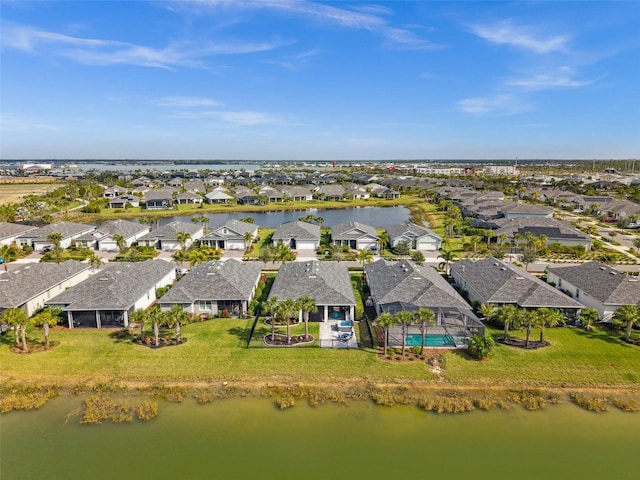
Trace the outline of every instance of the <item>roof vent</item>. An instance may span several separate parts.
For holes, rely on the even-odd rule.
[[[504,271],[507,269],[505,267],[501,267],[500,270]]]
[[[603,271],[607,269],[603,266],[602,266],[598,268],[600,268],[600,270],[604,270]]]
[[[516,280],[524,280],[524,277],[521,276],[517,276],[516,278],[515,276]]]
[[[107,277],[101,277],[97,280],[102,281],[108,281],[111,280]]]
[[[611,275],[616,275],[617,273],[613,271],[609,272]]]
[[[495,262],[494,261],[494,266],[499,266],[499,263]]]

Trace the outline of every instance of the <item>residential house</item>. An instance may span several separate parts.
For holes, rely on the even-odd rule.
[[[587,307],[596,309],[599,314],[600,320],[604,322],[611,322],[616,310],[623,305],[640,305],[640,282],[639,277],[626,274],[599,262],[591,262],[576,266],[556,267],[547,269],[547,281],[558,289],[569,294],[576,300]]]
[[[114,198],[127,193],[127,189],[118,185],[114,185],[104,190],[103,195],[104,198]]]
[[[518,203],[516,204],[511,204],[500,209],[501,212],[504,218],[521,218],[525,217],[530,218],[553,218],[553,208],[549,206],[544,205],[530,204]]]
[[[332,244],[339,246],[346,246],[352,249],[376,250],[378,242],[377,232],[374,227],[356,222],[349,222],[332,226],[331,236]]]
[[[122,209],[126,208],[127,204],[129,204],[133,207],[139,207],[140,203],[140,199],[138,196],[131,194],[133,195],[125,194],[127,195],[116,196],[118,197],[111,198],[107,204],[108,208],[117,208]]]
[[[86,264],[73,260],[69,260],[61,263],[31,263],[21,265],[17,268],[7,272],[0,272],[0,313],[4,310],[11,308],[21,308],[28,316],[32,316],[35,312],[44,307],[46,302],[50,299],[88,278],[90,267]]]
[[[410,248],[415,250],[436,251],[440,249],[443,240],[436,234],[428,228],[420,226],[410,222],[386,227],[390,246],[395,247],[403,242],[407,242]]]
[[[93,231],[74,239],[74,245],[101,251],[115,251],[119,250],[118,243],[115,236],[119,235],[123,237],[125,247],[129,247],[137,243],[138,239],[149,233],[150,228],[137,222],[121,219],[104,222]]]
[[[452,278],[459,289],[467,292],[470,301],[498,307],[511,304],[524,309],[548,308],[561,310],[570,318],[577,318],[582,305],[568,296],[558,291],[543,281],[520,268],[492,257],[488,257],[479,261],[463,260],[453,263],[451,270]]]
[[[259,190],[259,196],[265,198],[268,203],[277,202],[284,202],[284,194],[280,191],[270,186],[265,186]]]
[[[380,198],[400,198],[400,193],[380,184],[376,183],[369,183],[363,186],[368,191],[373,195]]]
[[[362,186],[355,184],[349,184],[344,187],[345,189],[345,198],[362,199],[367,199],[371,196],[369,192]]]
[[[347,265],[337,262],[320,262],[316,260],[305,262],[293,262],[282,265],[279,270],[269,294],[269,298],[276,298],[281,301],[288,299],[296,300],[303,296],[309,296],[315,300],[318,311],[310,314],[310,320],[326,322],[330,319],[341,320],[354,320],[356,302]],[[302,321],[302,311],[298,317]]]
[[[298,186],[288,186],[282,189],[283,193],[294,201],[309,201],[313,200],[313,194],[309,188]]]
[[[26,244],[32,247],[36,251],[41,251],[48,247],[52,247],[53,243],[46,238],[51,234],[58,233],[61,235],[60,247],[64,249],[70,246],[73,240],[91,232],[95,229],[95,225],[90,225],[64,221],[47,225],[25,233],[16,238],[16,243],[21,246]]]
[[[247,245],[247,240],[245,240],[245,234],[250,233],[253,240],[258,237],[258,226],[254,224],[233,219],[229,219],[225,224],[215,227],[208,233],[201,238],[200,243],[206,245],[216,248],[231,250],[244,250]]]
[[[237,200],[239,204],[246,205],[256,205],[260,204],[260,200],[258,195],[252,190],[246,187],[238,186],[235,190],[234,195]]]
[[[498,227],[494,232],[496,236],[506,234],[509,242],[513,243],[515,234],[519,234],[524,238],[528,231],[537,237],[544,235],[547,237],[546,244],[557,243],[568,246],[584,246],[585,250],[590,250],[592,240],[590,235],[584,233],[567,223],[551,218],[541,218],[521,217],[523,218],[503,219],[497,219],[492,222]]]
[[[24,235],[37,229],[38,227],[13,223],[4,222],[0,222],[0,246],[5,245],[10,245],[15,242],[17,243],[17,239],[22,235]]]
[[[163,188],[158,190],[151,190],[146,192],[144,200],[144,208],[148,210],[164,209],[168,209],[173,208],[175,203],[174,196],[175,190]]]
[[[370,291],[370,297],[366,303],[375,307],[376,314],[387,313],[394,315],[400,312],[415,312],[421,309],[433,310],[435,323],[426,327],[426,334],[439,339],[437,346],[459,347],[464,346],[464,340],[475,334],[483,335],[484,327],[472,311],[471,307],[441,275],[431,266],[421,266],[412,261],[403,260],[398,262],[392,262],[382,259],[365,265],[364,269]],[[402,330],[399,326],[389,329],[388,343],[392,346],[403,345]],[[408,330],[406,343],[420,346],[420,330],[415,322]]]
[[[314,190],[317,197],[323,200],[332,201],[340,201],[344,199],[345,191],[344,187],[340,185],[322,185],[324,186],[316,187]]]
[[[213,204],[224,204],[233,203],[234,197],[226,193],[221,189],[216,189],[210,192],[205,195],[208,203]]]
[[[316,250],[319,246],[321,237],[319,225],[298,221],[292,221],[281,224],[275,231],[272,237],[273,244],[280,242],[294,250]]]
[[[188,191],[187,192],[179,193],[176,197],[176,202],[179,204],[199,204],[203,202],[203,198],[201,195]]]
[[[204,227],[200,224],[198,224],[176,221],[167,224],[163,225],[158,228],[151,231],[138,239],[138,244],[144,246],[152,246],[159,250],[168,251],[175,251],[183,248],[179,241],[178,234],[180,232],[188,234],[189,236],[183,247],[188,248],[193,242],[200,239],[204,234]]]
[[[246,263],[233,259],[225,261],[211,261],[195,266],[174,286],[158,301],[163,310],[169,309],[174,305],[178,304],[186,311],[194,315],[243,317],[247,314],[261,275],[261,266],[251,262]]]
[[[107,265],[93,276],[45,302],[49,306],[61,308],[66,314],[69,328],[82,327],[98,328],[115,327],[125,327],[129,325],[129,316],[133,311],[146,309],[156,301],[156,289],[170,285],[176,280],[175,266],[171,263],[163,260],[149,260],[142,262],[115,262]]]

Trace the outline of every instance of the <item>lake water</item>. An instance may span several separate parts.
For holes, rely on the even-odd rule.
[[[159,418],[148,423],[81,426],[77,418],[65,423],[65,415],[81,403],[81,398],[59,398],[37,412],[12,412],[1,417],[1,455],[0,478],[9,480],[142,479],[323,479],[390,479],[394,478],[555,480],[637,479],[640,471],[640,415],[613,410],[602,414],[588,412],[572,405],[551,406],[542,411],[530,412],[519,409],[450,415],[427,413],[415,407],[380,407],[364,402],[355,402],[347,406],[328,405],[312,408],[302,402],[288,410],[278,411],[269,400],[251,398],[222,400],[200,406],[191,400],[178,404],[161,404]]]
[[[249,216],[254,218],[256,225],[263,227],[274,228],[287,221],[294,221],[305,215],[310,214],[321,216],[324,220],[323,226],[331,227],[337,224],[353,221],[376,227],[380,227],[403,223],[409,219],[409,211],[404,207],[366,207],[328,210],[322,209],[315,209],[296,211],[259,212],[247,212],[204,214],[210,219],[209,228],[223,224],[230,219],[241,219]],[[160,220],[161,225],[174,221],[190,222],[195,215],[165,217]]]

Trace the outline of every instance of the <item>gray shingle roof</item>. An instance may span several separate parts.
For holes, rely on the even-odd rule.
[[[578,230],[569,224],[550,218],[543,218],[521,217],[523,218],[503,219],[499,219],[492,221],[500,227],[495,231],[496,235],[504,233],[511,237],[516,233],[523,235],[530,230],[534,235],[539,236],[543,234],[547,235],[550,241],[557,239],[560,240],[576,240],[590,242],[592,237]]]
[[[49,235],[56,232],[61,234],[63,239],[70,237],[95,229],[95,226],[91,225],[64,221],[51,224],[41,227],[37,230],[28,232],[20,237],[32,238],[36,241],[45,241]]]
[[[520,268],[492,257],[489,257],[475,262],[467,259],[452,264],[452,274],[461,288],[475,293],[483,304],[515,304],[523,308],[538,308],[543,307],[563,309],[575,309],[582,308],[581,304]]]
[[[16,237],[26,233],[37,229],[37,227],[28,225],[24,225],[12,223],[4,222],[0,222],[0,240],[13,237]]]
[[[502,213],[513,214],[549,214],[553,212],[553,208],[549,206],[544,205],[528,204],[515,204],[511,202],[501,209]]]
[[[103,234],[111,236],[117,234],[121,235],[126,239],[142,232],[149,232],[149,227],[136,222],[121,219],[104,222],[96,229]]]
[[[148,261],[131,263],[121,262],[110,264],[88,279],[51,299],[45,303],[52,305],[64,305],[65,310],[128,310],[164,277],[173,271],[176,267],[172,263],[161,260],[146,260]]]
[[[386,231],[387,231],[390,242],[399,237],[405,236],[413,238],[420,238],[426,236],[431,236],[438,239],[441,239],[437,234],[427,228],[415,224],[408,221],[407,223],[385,227]]]
[[[225,223],[214,228],[208,234],[202,237],[202,240],[216,239],[239,240],[244,240],[244,235],[248,232],[254,234],[259,226],[254,224],[234,219],[230,219]],[[223,232],[226,228],[226,233]]]
[[[286,222],[280,225],[273,234],[272,239],[275,242],[281,240],[286,243],[293,238],[297,240],[320,240],[320,226],[306,222],[296,221]]]
[[[202,225],[184,222],[176,221],[169,223],[151,231],[139,239],[140,241],[147,240],[154,241],[159,238],[163,240],[176,240],[176,232],[185,232],[192,236],[202,229]]]
[[[621,305],[640,305],[640,278],[626,274],[599,262],[590,262],[577,266],[559,267],[549,268],[548,271],[556,275],[561,279],[573,285],[580,290],[588,294],[604,304]]]
[[[377,232],[374,227],[357,222],[349,222],[336,225],[332,227],[332,239],[337,240],[343,240],[358,239],[366,236],[370,236],[377,239]]]
[[[313,297],[317,305],[327,305],[334,306],[355,305],[355,299],[348,269],[346,265],[335,262],[328,262],[311,261],[307,262],[295,262],[282,265],[279,270],[268,297],[275,297],[279,300],[291,299],[295,300],[305,295]]]
[[[468,310],[470,306],[440,274],[433,268],[429,266],[420,266],[410,261],[389,262],[382,259],[364,266],[372,296],[377,303],[382,306],[386,304],[399,303],[408,304],[420,308],[455,308]]]
[[[225,261],[211,261],[196,266],[189,272],[161,298],[160,303],[165,304],[182,304],[191,303],[202,300],[250,300],[253,290],[259,279],[261,272],[261,266],[255,263],[238,261],[233,259]]]
[[[59,264],[55,263],[42,263],[28,264],[16,269],[0,274],[0,309],[16,308],[53,287],[82,272],[89,269],[89,265],[73,260],[69,260]]]

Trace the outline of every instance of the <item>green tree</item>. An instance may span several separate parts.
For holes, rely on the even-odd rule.
[[[540,318],[537,311],[533,310],[527,310],[520,313],[519,319],[520,325],[525,328],[526,334],[525,347],[528,347],[530,342],[530,336],[533,328],[540,325]]]
[[[175,334],[176,344],[181,344],[181,325],[184,325],[189,322],[189,315],[184,310],[180,304],[174,304],[168,312],[165,312],[168,318],[168,322],[169,326],[173,326],[175,330]]]
[[[450,264],[456,260],[456,256],[454,252],[450,249],[442,249],[440,253],[440,258],[444,261],[440,265],[441,268],[444,268],[446,275],[450,275]]]
[[[273,260],[282,262],[283,266],[287,261],[294,261],[297,255],[291,249],[288,245],[286,245],[280,240],[277,244],[275,248],[274,256]]]
[[[28,316],[22,309],[16,308],[10,308],[5,310],[0,314],[0,318],[4,324],[11,325],[14,329],[16,347],[20,347],[20,333],[22,340],[22,350],[27,352],[28,348],[26,341],[26,326],[29,320]]]
[[[191,239],[191,235],[187,232],[178,231],[177,233],[176,231],[176,241],[180,244],[183,251],[187,250],[186,249],[186,245]]]
[[[580,321],[581,325],[586,329],[584,330],[590,331],[592,327],[592,324],[599,320],[599,313],[597,309],[591,308],[586,308],[581,310],[580,315]]]
[[[559,311],[559,310],[547,308],[541,308],[537,310],[538,320],[538,325],[540,329],[540,342],[544,342],[544,335],[545,327],[551,328],[556,327],[565,323],[565,318],[562,312]]]
[[[493,355],[495,344],[493,338],[486,336],[475,335],[469,339],[467,351],[474,358],[478,360],[482,360],[488,358]]]
[[[145,317],[145,321],[152,326],[154,338],[154,343],[156,347],[160,347],[159,332],[159,327],[164,324],[165,320],[164,315],[159,306],[157,304],[147,310],[147,314]]]
[[[88,262],[90,266],[94,271],[98,269],[102,266],[103,262],[102,258],[94,252],[93,252],[89,255],[88,260]]]
[[[420,251],[416,250],[411,252],[411,257],[414,262],[419,265],[423,265],[425,261],[425,259],[424,254]]]
[[[302,311],[305,325],[305,341],[309,340],[308,325],[310,313],[315,313],[318,309],[316,304],[315,299],[307,295],[304,295],[297,299],[297,304],[298,308]]]
[[[419,308],[414,314],[415,321],[416,321],[420,324],[421,338],[421,354],[423,354],[426,341],[426,335],[427,325],[435,325],[435,314],[432,310],[425,308]]]
[[[495,314],[495,309],[494,305],[490,304],[481,304],[479,310],[480,315],[482,315],[487,322],[491,321],[493,317]]]
[[[173,260],[174,260],[180,264],[181,271],[184,267],[184,262],[188,260],[189,260],[189,254],[184,250],[180,250],[176,251],[171,255]]]
[[[388,343],[388,336],[389,328],[395,326],[397,322],[396,318],[392,315],[388,313],[383,313],[378,315],[374,323],[381,328],[383,333],[383,351],[385,356],[387,355]]]
[[[273,296],[275,297],[270,297],[267,301],[263,303],[262,310],[262,314],[271,314],[271,320],[272,332],[271,337],[272,341],[275,341],[275,328],[277,308],[279,302],[278,301],[277,297]]]
[[[472,246],[474,255],[475,254],[477,254],[477,247],[478,245],[482,240],[481,236],[475,235],[470,238],[470,239]]]
[[[631,339],[631,333],[633,326],[640,322],[640,307],[633,305],[623,305],[617,309],[613,316],[614,323],[618,323],[625,327],[626,331],[625,336],[626,341],[629,342]]]
[[[120,254],[123,254],[127,247],[126,242],[126,241],[122,235],[116,233],[116,234],[113,235],[113,240],[115,241],[118,248]]]
[[[405,357],[406,342],[407,328],[410,323],[414,320],[414,316],[409,312],[401,311],[396,314],[396,318],[398,322],[402,327],[402,356]]]
[[[189,263],[190,268],[198,264],[205,263],[208,259],[207,254],[201,249],[196,249],[188,252],[187,256]]]
[[[245,251],[249,251],[254,237],[253,236],[252,232],[248,231],[243,235],[243,238],[245,246]]]
[[[364,268],[365,262],[369,263],[372,262],[373,258],[373,253],[371,250],[365,249],[358,249],[357,254],[357,259],[362,265],[363,270]]]
[[[290,320],[296,315],[299,310],[297,303],[291,299],[287,299],[280,302],[276,309],[279,313],[280,319],[285,321],[286,328],[287,344],[289,344],[291,340],[290,329]]]
[[[508,340],[508,334],[510,327],[517,327],[519,324],[520,314],[520,310],[516,306],[512,305],[505,305],[497,309],[495,317],[496,321],[503,326],[504,330],[504,341]]]
[[[51,326],[55,326],[59,320],[59,316],[62,311],[63,310],[56,308],[47,307],[41,311],[33,317],[33,321],[36,326],[42,327],[44,336],[45,344],[45,349],[49,349],[50,344],[49,339],[49,330]]]
[[[140,341],[142,341],[144,336],[144,328],[146,323],[148,323],[146,319],[147,312],[142,309],[137,309],[129,315],[129,322],[137,324],[140,328]]]
[[[537,253],[535,248],[532,245],[528,244],[521,250],[521,259],[525,266],[525,271],[528,271],[528,265],[536,261],[537,259]]]
[[[63,238],[61,233],[57,232],[53,232],[47,236],[47,240],[52,243],[52,256],[55,261],[60,262],[62,259],[62,253],[61,242]]]
[[[385,229],[378,234],[378,248],[381,253],[389,244],[389,238],[388,233]]]

